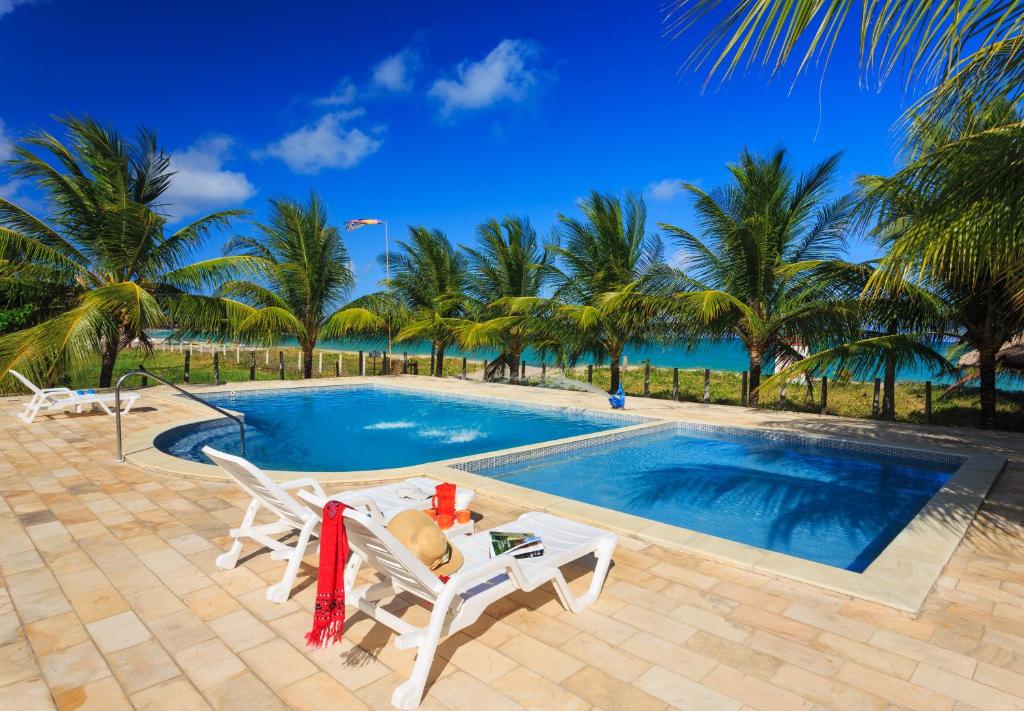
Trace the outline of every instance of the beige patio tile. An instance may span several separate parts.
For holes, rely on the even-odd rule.
[[[278,694],[289,707],[297,711],[320,711],[326,708],[335,708],[356,711],[366,711],[369,707],[358,698],[326,673],[321,671],[279,690]]]
[[[247,672],[208,689],[205,693],[207,698],[214,709],[226,711],[234,711],[239,708],[248,711],[276,711],[287,708],[282,701],[265,685],[251,673]]]
[[[871,638],[871,646],[882,649],[941,668],[964,677],[971,677],[978,662],[965,655],[952,651],[893,632],[885,630],[879,630]]]
[[[735,669],[740,670],[766,680],[771,678],[781,664],[780,660],[771,655],[755,651],[744,644],[739,644],[699,630],[687,640],[686,645],[691,650],[708,658],[714,659]]]
[[[58,709],[70,711],[74,710],[91,711],[109,711],[110,709],[125,708],[129,707],[129,702],[118,682],[112,677],[108,676],[80,687],[68,690],[56,695],[55,700]]]
[[[845,664],[837,675],[837,679],[902,706],[920,711],[928,711],[953,708],[953,699],[910,682],[897,679],[852,662]]]
[[[0,658],[3,662],[0,666],[0,687],[33,678],[39,676],[39,670],[29,645],[22,638],[0,647]]]
[[[182,598],[189,608],[204,620],[210,620],[241,609],[243,609],[233,596],[216,585],[186,593]]]
[[[88,623],[130,610],[128,604],[115,588],[109,586],[71,596],[70,603],[83,623]]]
[[[622,651],[618,646],[609,645],[603,640],[586,633],[582,633],[567,641],[560,649],[590,666],[606,673],[621,681],[628,683],[633,681],[649,667],[648,663]]]
[[[58,693],[84,685],[109,675],[110,671],[103,657],[90,640],[39,657],[39,665],[47,682],[54,693]]]
[[[131,703],[140,711],[150,710],[159,711],[166,709],[197,710],[210,708],[208,704],[190,682],[184,676],[179,676],[167,681],[150,687],[131,696]]]
[[[772,678],[772,682],[779,687],[785,688],[825,708],[846,711],[880,711],[891,707],[889,702],[882,698],[866,692],[832,678],[827,678],[793,665],[784,664]]]
[[[128,603],[138,616],[146,622],[155,619],[186,609],[185,605],[179,597],[162,585],[133,592],[122,592]]]
[[[561,711],[586,711],[592,706],[588,702],[538,674],[523,667],[519,667],[493,682],[492,687],[528,711],[543,711],[554,709]]]
[[[237,653],[254,646],[275,638],[275,633],[246,610],[239,610],[209,621],[208,625],[223,642],[233,651]]]
[[[1011,690],[1004,687],[998,689],[977,681],[960,678],[936,667],[921,662],[911,678],[911,682],[962,702],[984,709],[1020,709],[1024,707],[1020,697],[1007,692]],[[994,680],[1007,681],[1006,675],[992,675],[985,677]]]
[[[216,634],[197,616],[188,609],[148,621],[148,625],[161,644],[173,653],[179,650],[214,638]]]
[[[56,708],[52,700],[51,692],[44,680],[39,677],[35,677],[4,686],[0,691],[4,704],[10,708],[25,711],[42,711]]]
[[[811,709],[813,704],[800,696],[771,683],[720,664],[701,681],[704,685],[716,690],[721,694],[741,702],[745,705],[764,711],[795,711]]]
[[[25,629],[36,655],[41,656],[87,641],[89,636],[79,619],[72,611],[63,614],[49,617],[27,625]]]
[[[460,633],[443,641],[438,647],[437,655],[448,660],[460,669],[483,681],[488,683],[510,671],[517,666],[515,662],[504,654],[476,640]]]
[[[155,640],[150,640],[142,644],[112,653],[108,656],[111,668],[124,689],[129,695],[153,685],[177,676],[181,673],[170,657]]]
[[[497,649],[501,652],[521,665],[557,683],[563,680],[583,667],[583,663],[562,651],[556,649],[541,642],[520,634],[508,640]]]
[[[624,683],[596,669],[588,667],[570,677],[562,685],[576,695],[601,708],[614,709],[629,709],[637,711],[654,711],[666,708],[666,702],[648,693],[640,687]]]
[[[282,639],[275,639],[241,652],[240,656],[252,672],[262,679],[271,689],[276,690],[290,685],[315,673],[318,669],[290,644]]]
[[[246,671],[246,665],[217,638],[175,651],[174,656],[175,660],[184,672],[201,691],[217,685],[242,674]]]

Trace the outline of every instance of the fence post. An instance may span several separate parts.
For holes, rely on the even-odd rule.
[[[240,364],[240,345],[236,344],[236,364]]]
[[[285,378],[285,366],[284,355],[283,351],[279,351],[279,379],[284,380]]]
[[[220,353],[214,350],[213,357],[213,374],[214,384],[219,386],[220,382],[220,370],[219,363]]]
[[[297,353],[297,369],[301,377],[305,376],[304,375],[304,352],[300,349]]]
[[[748,371],[742,371],[741,382],[741,405],[745,407],[748,403]]]
[[[822,377],[821,392],[821,414],[823,415],[827,414],[828,385],[828,379],[827,375]]]
[[[644,372],[643,391],[643,397],[648,397],[650,388],[650,359],[646,359],[645,362]]]
[[[190,382],[190,368],[191,350],[190,346],[189,350],[185,351],[184,358],[184,381],[186,384]]]
[[[778,409],[785,409],[786,401],[787,382],[783,381],[780,388],[779,400]]]
[[[874,380],[872,408],[872,417],[878,418],[879,413],[880,395],[881,379],[876,377]]]
[[[461,379],[465,380],[467,377],[467,358],[464,356],[462,359],[462,370]]]
[[[587,380],[588,384],[593,384],[593,364],[588,364],[587,369]]]
[[[705,368],[704,373],[704,379],[703,402],[704,404],[708,404],[710,401],[710,369]]]
[[[521,360],[521,374],[520,378],[521,380],[526,378],[526,373],[527,365],[525,360]]]
[[[932,384],[930,380],[925,382],[925,403],[924,418],[925,424],[931,424],[932,414]]]
[[[431,345],[430,364],[430,375],[433,376],[436,371],[435,366],[435,348],[433,344]]]
[[[488,361],[485,359],[483,362],[482,381],[485,382],[487,381],[487,375]]]
[[[335,377],[341,377],[341,362],[342,356],[340,352],[336,358],[335,369]]]
[[[269,349],[265,349],[265,364],[269,369],[270,358],[269,353]]]
[[[249,381],[256,381],[256,354],[254,350],[250,352],[250,358]]]
[[[365,362],[364,351],[360,350],[358,353],[358,374],[361,376],[365,376]]]
[[[672,399],[678,401],[679,399],[679,368],[674,366],[673,370],[672,393]]]
[[[546,362],[542,360],[541,367],[541,382],[545,382],[546,378]]]
[[[318,357],[318,376],[322,377],[323,369],[323,353],[321,350]]]

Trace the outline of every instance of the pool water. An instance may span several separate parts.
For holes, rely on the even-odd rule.
[[[950,478],[960,462],[904,458],[751,437],[688,431],[683,427],[503,466],[469,467],[472,471],[514,484],[861,573]]]
[[[436,461],[590,433],[633,424],[628,418],[556,408],[526,407],[507,401],[435,395],[375,386],[308,388],[271,392],[219,393],[204,395],[204,399],[219,406],[246,414],[246,457],[262,468],[301,471],[346,471],[391,468]],[[161,434],[154,443],[161,451],[186,459],[209,463],[200,448],[207,445],[233,454],[239,451],[238,426],[224,419],[211,426],[183,426]]]

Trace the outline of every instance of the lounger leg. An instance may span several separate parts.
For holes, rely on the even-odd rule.
[[[235,567],[237,560],[242,549],[242,542],[238,536],[234,540],[230,549],[218,557],[215,562],[217,566],[223,569],[231,569]],[[240,527],[245,528],[251,526],[253,522],[260,505],[258,500],[253,499],[247,510]]]
[[[128,399],[122,411],[122,414],[125,415],[129,413],[137,399],[138,398],[131,398],[133,399]]]
[[[266,596],[269,601],[275,603],[282,603],[288,600],[296,576],[314,527],[317,523],[316,519],[312,519],[301,529],[298,541],[293,549],[284,574],[280,582],[268,588]]]
[[[355,582],[356,577],[363,561],[361,556],[352,550],[346,563],[346,568],[344,574],[344,586],[346,591],[351,590]]]
[[[412,673],[407,681],[397,687],[393,693],[391,701],[392,705],[400,709],[415,709],[421,702],[426,682],[435,656],[436,650],[450,603],[449,599],[449,604],[441,605],[435,605],[430,622],[417,647],[417,654]]]
[[[33,422],[37,415],[40,408],[40,403],[34,400],[25,406],[26,407],[23,413],[20,415],[20,419],[29,424]]]
[[[564,607],[572,612],[577,613],[588,607],[597,600],[601,592],[609,570],[612,557],[617,541],[608,541],[602,543],[595,552],[596,564],[592,579],[586,593],[578,597],[573,595],[564,577],[560,573],[552,580],[557,594]]]

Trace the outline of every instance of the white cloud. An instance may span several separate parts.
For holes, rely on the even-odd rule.
[[[355,101],[357,94],[357,89],[354,83],[347,78],[342,80],[331,94],[313,100],[312,104],[318,106],[334,107],[339,106],[350,105]]]
[[[646,187],[644,191],[646,196],[651,200],[665,202],[672,200],[682,193],[682,180],[673,178],[667,178],[662,180],[650,183]]]
[[[419,68],[419,55],[411,49],[406,49],[384,59],[373,68],[371,79],[374,85],[384,89],[396,92],[405,92],[412,88],[412,74]]]
[[[442,114],[448,115],[457,110],[485,108],[503,100],[518,102],[527,98],[531,89],[537,81],[534,65],[538,55],[538,48],[534,43],[522,40],[504,39],[486,57],[477,62],[464,61],[457,66],[455,71],[456,77],[451,79],[437,79],[429,91],[429,96],[440,101]]]
[[[0,161],[7,160],[13,156],[13,142],[6,130],[5,124],[2,118],[0,118]],[[0,0],[1,5],[4,0]]]
[[[166,211],[174,220],[209,209],[223,209],[242,203],[257,192],[244,173],[223,169],[223,164],[229,157],[233,141],[230,137],[219,135],[202,139],[183,151],[176,151],[171,154],[171,167],[175,172],[170,187],[163,197]]]
[[[0,0],[0,17],[1,17],[11,12],[19,6],[30,4],[37,0]]]
[[[256,157],[268,155],[278,158],[284,162],[296,173],[315,174],[326,168],[351,168],[379,149],[382,141],[356,128],[345,128],[347,120],[363,115],[362,108],[349,111],[329,113],[319,119],[316,123],[304,126],[269,145],[264,150],[257,153]]]

